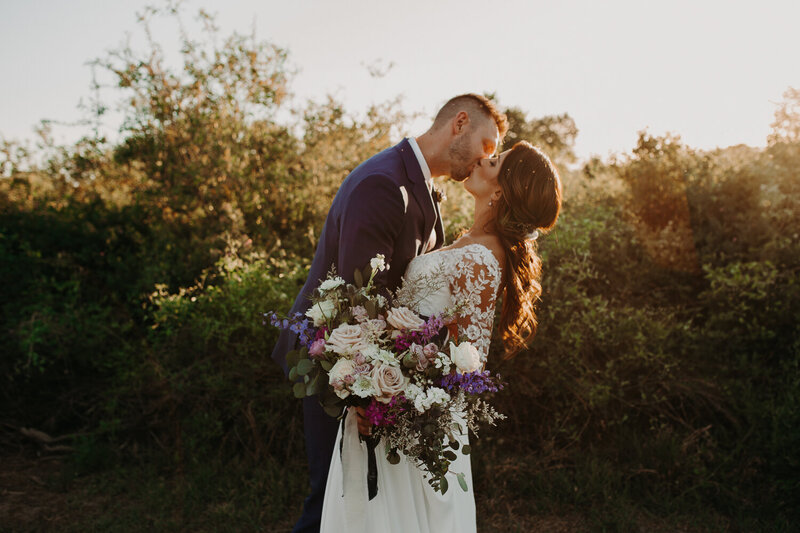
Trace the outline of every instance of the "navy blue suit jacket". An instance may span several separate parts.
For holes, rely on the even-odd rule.
[[[306,283],[297,297],[290,313],[305,313],[310,307],[309,296],[326,276],[332,265],[347,282],[353,282],[355,269],[363,269],[376,254],[383,254],[391,268],[376,275],[376,284],[394,290],[398,287],[410,259],[425,252],[432,230],[436,230],[436,248],[441,247],[444,239],[443,228],[437,205],[432,200],[418,161],[408,140],[404,139],[400,143],[377,154],[361,164],[348,175],[342,183],[333,201],[325,222]],[[271,356],[287,372],[285,357],[288,351],[295,349],[297,336],[285,329],[281,334]]]

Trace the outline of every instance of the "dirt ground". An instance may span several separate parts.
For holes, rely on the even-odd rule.
[[[0,458],[0,533],[76,531],[81,523],[91,523],[91,517],[107,513],[114,504],[111,497],[91,489],[92,481],[91,476],[74,478],[66,468],[63,457],[55,455],[42,455],[28,451],[23,453],[5,454]],[[532,515],[524,509],[514,508],[501,501],[494,501],[490,497],[478,503],[480,533],[498,532],[507,533],[559,533],[592,532],[584,518],[576,513],[561,513],[552,516]],[[680,526],[667,526],[643,514],[637,525],[631,530],[646,533],[699,533],[707,530],[693,527],[689,518]],[[289,533],[291,526],[288,516],[286,522],[262,531],[268,533]],[[729,525],[720,523],[718,531],[730,531]]]
[[[0,531],[18,531],[55,530],[76,511],[70,503],[68,493],[59,489],[57,481],[61,475],[62,463],[59,457],[27,457],[23,455],[11,456],[5,455],[0,460]]]
[[[59,456],[36,456],[32,454],[5,455],[0,461],[0,532],[57,532],[74,528],[76,516],[85,519],[96,513],[100,513],[109,503],[103,495],[85,490],[92,481],[87,478],[70,479],[68,486],[65,480],[64,463]],[[565,533],[585,530],[579,518],[549,517],[538,517],[517,522],[513,528],[503,527],[503,532],[528,531],[532,533]],[[270,530],[274,533],[289,532],[290,528],[285,526]],[[504,510],[494,509],[497,515],[505,514]],[[515,515],[515,510],[507,509],[508,514]]]

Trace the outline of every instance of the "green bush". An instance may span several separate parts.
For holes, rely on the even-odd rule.
[[[213,273],[192,286],[171,294],[163,284],[150,296],[147,347],[136,368],[118,390],[119,400],[117,416],[126,421],[125,426],[140,431],[145,428],[153,433],[161,444],[174,451],[176,460],[202,461],[220,454],[226,456],[244,452],[254,460],[285,451],[286,444],[298,438],[299,427],[285,423],[297,416],[298,405],[292,399],[288,383],[279,368],[269,357],[278,332],[263,324],[262,314],[267,310],[287,308],[304,281],[307,265],[286,256],[252,256],[247,260],[229,253],[217,263]]]

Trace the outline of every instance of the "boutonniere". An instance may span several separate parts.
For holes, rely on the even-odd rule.
[[[440,203],[446,200],[447,198],[444,192],[438,189],[434,186],[433,185],[431,193],[432,197],[435,202]]]

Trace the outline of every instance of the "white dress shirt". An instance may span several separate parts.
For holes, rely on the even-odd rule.
[[[409,143],[417,159],[423,174],[429,193],[432,189],[432,178],[430,170],[424,157],[414,137],[408,137]]]
[[[434,213],[437,212],[434,199],[431,194],[433,185],[431,172],[427,163],[414,137],[409,137],[408,140],[413,152],[417,159],[423,174],[429,194],[430,200],[434,208]],[[425,249],[427,251],[432,250],[436,245],[437,238],[435,230],[436,226],[434,223],[434,226]]]

